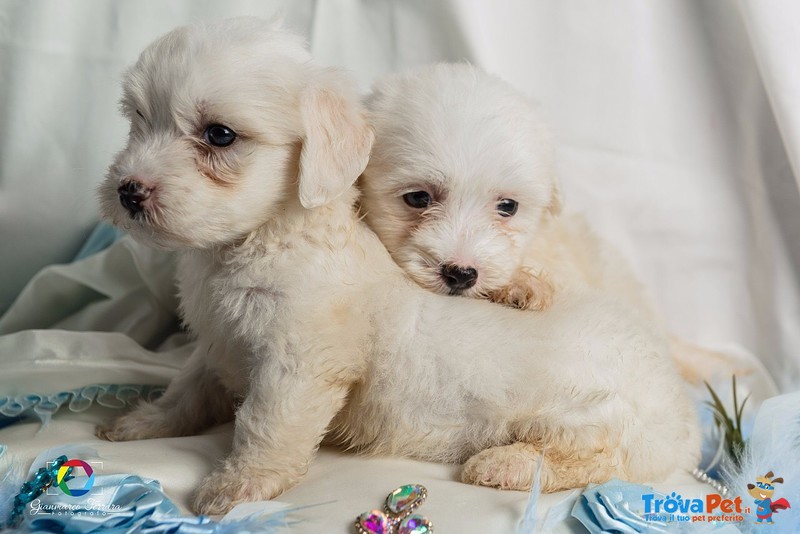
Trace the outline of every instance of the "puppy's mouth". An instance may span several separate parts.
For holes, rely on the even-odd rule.
[[[109,186],[103,196],[104,200],[101,210],[102,217],[118,228],[128,233],[138,241],[157,247],[171,249],[183,245],[186,241],[171,230],[165,219],[166,215],[156,201],[155,194],[151,191],[146,198],[132,200],[121,194],[115,185],[113,190]]]
[[[473,298],[485,298],[479,287],[477,272],[464,274],[463,270],[446,269],[447,264],[429,255],[422,253],[418,250],[412,251],[405,251],[403,257],[396,258],[397,262],[418,285],[427,290],[443,295]]]
[[[448,287],[446,284],[440,284],[442,289],[437,292],[451,296],[457,296],[461,297],[483,299],[488,298],[485,291],[481,290],[476,285],[465,289]]]
[[[144,211],[137,212],[133,212],[127,211],[128,218],[140,223],[145,224],[147,223],[147,213]]]

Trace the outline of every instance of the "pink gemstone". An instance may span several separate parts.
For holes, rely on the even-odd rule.
[[[372,510],[372,511],[361,514],[358,519],[358,524],[361,528],[363,532],[370,534],[388,534],[389,530],[389,522],[387,517],[381,510]]]

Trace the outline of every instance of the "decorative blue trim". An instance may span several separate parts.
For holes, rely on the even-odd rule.
[[[141,400],[150,401],[160,396],[165,390],[164,386],[128,384],[94,384],[71,390],[47,394],[34,393],[15,396],[0,397],[0,428],[34,417],[38,418],[43,425],[47,424],[53,415],[65,405],[71,412],[83,412],[95,404],[110,408],[119,409],[129,407]]]

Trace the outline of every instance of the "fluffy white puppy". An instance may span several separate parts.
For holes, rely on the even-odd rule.
[[[560,187],[556,176],[551,136],[531,101],[507,83],[467,64],[438,64],[379,80],[368,102],[376,139],[370,162],[360,182],[363,192],[362,206],[367,222],[377,233],[399,265],[423,287],[440,293],[486,299],[523,309],[544,309],[550,305],[557,290],[591,287],[614,294],[648,314],[652,313],[646,294],[621,257],[592,232],[581,216],[562,216]]]
[[[550,134],[533,103],[509,84],[468,64],[438,64],[380,79],[368,100],[370,119],[377,134],[370,161],[359,182],[364,194],[360,205],[367,223],[376,232],[397,263],[422,287],[438,293],[486,299],[520,309],[543,310],[550,306],[559,292],[597,290],[630,306],[655,329],[666,330],[654,310],[648,293],[619,252],[593,232],[581,215],[561,213],[562,203]],[[729,359],[721,354],[698,347],[670,335],[670,352],[683,377],[692,382],[730,371]]]
[[[508,488],[528,488],[534,467],[541,462],[543,490],[552,491],[616,477],[640,481],[660,479],[675,468],[693,468],[698,457],[699,443],[693,408],[669,363],[661,339],[617,305],[590,294],[565,297],[544,314],[524,313],[477,300],[449,298],[426,291],[409,280],[353,209],[358,193],[352,185],[366,164],[373,136],[349,79],[340,72],[314,65],[298,38],[257,21],[236,19],[207,26],[178,29],[150,45],[127,75],[122,107],[132,124],[128,144],[117,157],[99,191],[103,216],[144,242],[182,250],[177,282],[185,321],[198,339],[197,350],[160,400],[140,406],[97,432],[110,440],[128,440],[192,434],[236,414],[232,452],[202,484],[193,502],[196,512],[222,514],[238,502],[272,498],[299,481],[324,436],[363,453],[400,455],[442,462],[465,462],[466,481]]]

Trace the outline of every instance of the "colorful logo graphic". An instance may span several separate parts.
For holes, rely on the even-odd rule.
[[[94,483],[94,473],[92,467],[87,463],[78,459],[71,459],[62,464],[57,473],[56,483],[61,490],[68,496],[79,497],[88,493],[91,489]],[[82,468],[87,478],[83,488],[71,488],[67,486],[67,481],[75,477],[69,474],[77,468]]]
[[[773,524],[772,515],[782,510],[791,508],[790,504],[784,497],[773,502],[772,499],[775,489],[775,484],[784,482],[782,477],[775,478],[771,470],[762,477],[757,477],[755,484],[747,484],[748,492],[757,506],[756,515],[757,518],[756,523],[763,524]]]
[[[689,522],[694,523],[729,522],[733,523],[745,521],[744,514],[750,513],[750,507],[743,507],[741,497],[727,498],[719,494],[707,494],[704,499],[696,498],[685,498],[673,491],[669,496],[662,497],[652,493],[642,495],[644,507],[644,519],[649,522]]]

